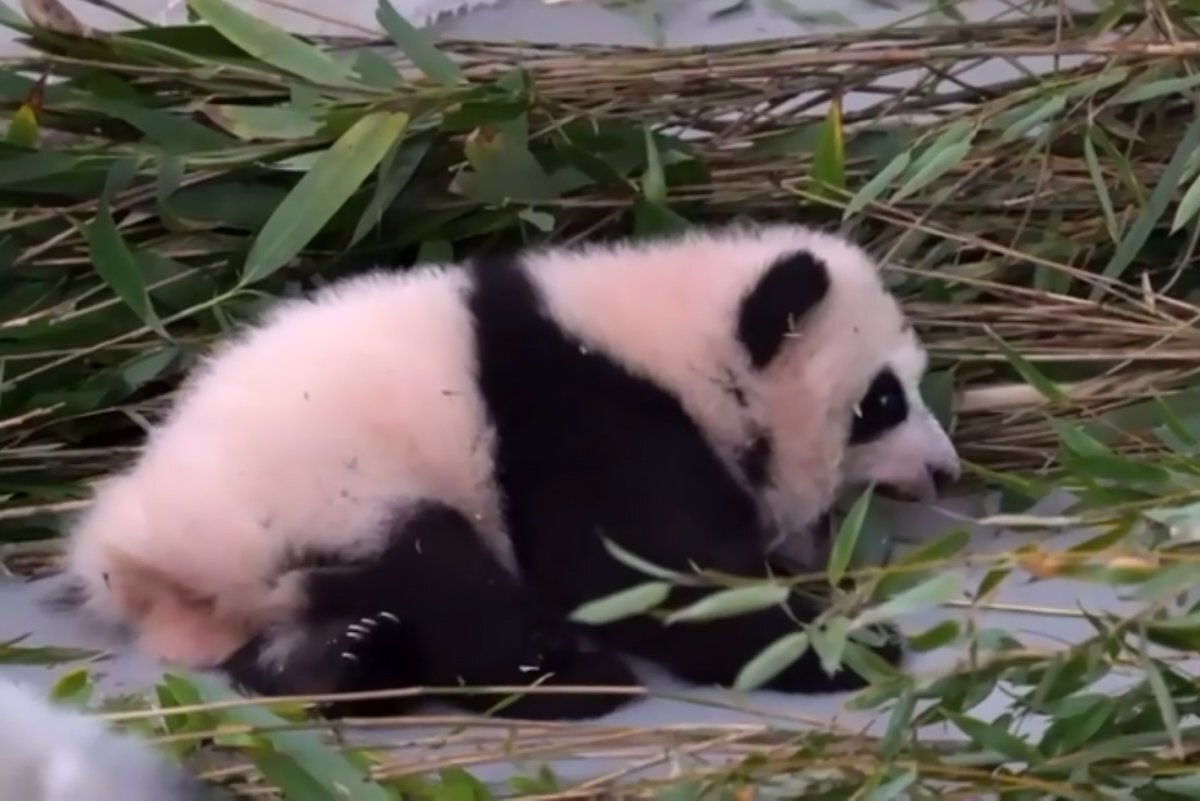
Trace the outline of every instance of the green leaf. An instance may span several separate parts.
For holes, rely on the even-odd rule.
[[[880,757],[882,761],[887,762],[893,759],[898,752],[905,736],[911,732],[911,722],[916,700],[916,689],[911,680],[905,682],[904,686],[893,708],[883,740],[881,744]]]
[[[140,268],[117,228],[111,215],[107,201],[101,198],[95,218],[86,228],[91,262],[95,270],[121,300],[134,311],[147,327],[164,339],[170,339],[158,318],[146,288]]]
[[[1007,127],[1000,138],[1000,142],[1005,143],[1013,141],[1023,136],[1031,129],[1039,124],[1055,117],[1063,111],[1066,105],[1067,99],[1065,94],[1060,94],[1041,103],[1031,112],[1018,119]]]
[[[745,665],[740,670],[734,682],[734,689],[745,692],[758,688],[775,678],[803,655],[809,644],[807,632],[800,631],[782,636],[765,648]]]
[[[855,550],[872,497],[873,487],[868,487],[856,500],[840,526],[832,547],[827,567],[827,574],[830,584],[835,585],[842,580]]]
[[[688,583],[688,577],[684,574],[660,567],[629,552],[610,539],[603,537],[602,542],[609,554],[622,563],[635,570],[646,575],[680,584]]]
[[[901,174],[908,168],[911,158],[907,151],[903,151],[896,156],[855,194],[848,203],[843,213],[843,220],[860,211],[869,203],[873,201]]]
[[[247,285],[263,279],[282,267],[298,254],[361,185],[404,131],[409,117],[403,113],[376,112],[361,118],[326,151],[318,159],[278,206],[255,239],[247,258],[242,284]]]
[[[9,122],[6,134],[6,141],[19,147],[30,149],[36,148],[40,138],[40,127],[36,111],[30,104],[26,103],[20,106]]]
[[[25,634],[0,643],[0,664],[23,665],[50,665],[87,659],[97,656],[99,652],[82,649],[48,646],[19,647],[18,643],[26,639],[29,635]]]
[[[1189,90],[1200,87],[1200,75],[1189,75],[1173,78],[1163,79],[1146,83],[1130,86],[1108,101],[1108,105],[1122,105],[1138,103],[1165,95],[1174,93],[1185,94]]]
[[[205,109],[208,117],[227,131],[242,140],[293,140],[312,137],[320,130],[320,122],[310,114],[294,106],[258,106],[223,104],[210,106]]]
[[[380,178],[377,183],[372,198],[359,221],[352,235],[350,245],[357,244],[382,218],[383,212],[409,183],[425,157],[434,141],[432,137],[414,137],[404,140],[399,140],[383,159],[379,169]]]
[[[277,788],[288,801],[328,801],[331,797],[324,785],[305,770],[294,756],[263,749],[252,749],[249,754],[256,768],[262,773],[263,777],[272,787]]]
[[[1159,709],[1163,725],[1169,735],[1177,758],[1182,759],[1185,755],[1180,727],[1179,714],[1162,674],[1154,660],[1150,658],[1146,651],[1146,644],[1144,638],[1139,642],[1139,662],[1149,684]]]
[[[1100,204],[1104,214],[1107,229],[1113,242],[1118,242],[1120,237],[1120,227],[1116,217],[1110,192],[1104,180],[1103,173],[1096,153],[1091,127],[1084,138],[1084,146],[1085,160]]]
[[[986,573],[975,594],[975,600],[979,601],[984,599],[992,593],[1012,572],[1012,568],[1008,567],[996,567]]]
[[[1194,216],[1200,208],[1200,176],[1197,176],[1180,201],[1171,225],[1171,233],[1175,233]]]
[[[634,201],[633,210],[635,226],[634,231],[635,235],[639,237],[662,235],[667,235],[687,230],[690,225],[687,219],[678,214],[665,204],[654,203],[643,198],[638,198]]]
[[[930,651],[954,641],[959,636],[960,630],[959,622],[952,620],[944,620],[921,633],[907,638],[908,645],[912,650],[920,652]]]
[[[94,688],[88,668],[80,667],[65,672],[52,686],[49,696],[51,700],[61,703],[81,704],[86,702]]]
[[[187,0],[188,7],[232,43],[250,55],[278,69],[301,77],[317,85],[339,84],[353,86],[359,85],[348,66],[334,59],[324,51],[306,43],[298,38],[223,0]]]
[[[890,801],[898,796],[917,780],[917,769],[912,765],[905,766],[889,766],[886,772],[886,780],[880,783],[869,792],[863,796],[863,801]]]
[[[388,90],[393,90],[401,86],[401,76],[395,67],[389,60],[373,50],[365,48],[359,50],[354,61],[354,70],[364,82],[381,89]]]
[[[647,165],[641,181],[643,196],[652,203],[665,203],[667,195],[667,190],[665,177],[660,155],[651,130],[646,126],[644,133]]]
[[[813,648],[820,658],[822,669],[828,674],[832,675],[839,670],[851,627],[851,622],[844,617],[838,616],[830,619],[823,626],[811,628],[808,633]]]
[[[844,189],[846,184],[845,175],[845,146],[842,119],[841,99],[835,96],[831,102],[815,148],[813,159],[812,177],[817,183],[816,191],[821,192],[830,187]]]
[[[220,711],[220,716],[256,728],[270,745],[270,749],[251,749],[248,755],[260,769],[271,772],[274,781],[285,780],[299,793],[301,798],[328,799],[352,798],[356,801],[391,801],[391,795],[385,788],[370,779],[370,775],[336,747],[323,741],[321,732],[290,728],[288,721],[263,705],[231,707]],[[235,700],[239,697],[223,683],[209,675],[193,674],[186,677],[206,703]],[[319,790],[313,790],[314,781]],[[310,797],[309,792],[319,793]]]
[[[942,572],[919,585],[903,592],[876,606],[861,612],[852,624],[855,629],[874,623],[941,604],[952,599],[958,594],[960,582],[957,572]]]
[[[637,615],[659,606],[668,596],[672,588],[669,583],[658,581],[643,583],[582,605],[571,614],[571,619],[577,622],[593,625],[603,624]]]
[[[1180,181],[1180,177],[1190,158],[1200,146],[1200,114],[1189,125],[1182,137],[1173,156],[1161,172],[1159,180],[1142,210],[1126,235],[1101,273],[1108,278],[1119,278],[1142,250],[1170,202]],[[1097,301],[1105,291],[1104,285],[1098,284],[1093,287],[1090,300]]]
[[[766,584],[736,588],[716,592],[668,616],[666,625],[687,621],[708,620],[735,616],[779,605],[786,600],[790,592],[790,587]]]
[[[1069,398],[1051,381],[1023,356],[1010,346],[988,326],[986,330],[1011,365],[1020,375],[1023,380],[1047,399],[1058,404],[1065,404]]]
[[[1153,781],[1153,786],[1164,792],[1191,798],[1200,798],[1200,771],[1187,774],[1172,775]]]
[[[985,723],[974,718],[945,710],[945,715],[974,742],[981,746],[1016,760],[1026,762],[1032,765],[1042,762],[1042,756],[1038,750],[996,725]]]
[[[428,37],[405,19],[391,4],[388,0],[379,0],[376,15],[376,19],[403,53],[428,77],[450,87],[464,81],[464,75],[460,67],[451,59],[436,49]]]
[[[478,131],[467,140],[464,150],[472,169],[457,174],[451,188],[479,203],[500,205],[511,201],[526,202],[548,201],[558,197],[560,192],[553,177],[548,174],[529,148],[518,126],[505,126],[496,130]]]
[[[921,169],[908,179],[892,197],[892,202],[898,201],[918,191],[958,165],[969,153],[971,148],[971,141],[964,141],[949,146],[940,152]]]
[[[971,535],[967,529],[955,529],[907,553],[895,563],[899,566],[909,566],[944,561],[958,554],[970,544]]]

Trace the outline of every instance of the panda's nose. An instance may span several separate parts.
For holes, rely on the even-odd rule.
[[[937,492],[942,492],[948,487],[954,484],[960,477],[961,471],[957,464],[952,465],[941,463],[929,464],[926,467],[931,483]]]

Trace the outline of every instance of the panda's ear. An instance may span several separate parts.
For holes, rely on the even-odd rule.
[[[802,250],[784,254],[770,266],[742,300],[738,316],[737,335],[755,368],[761,369],[770,363],[781,350],[786,337],[802,319],[825,299],[830,287],[830,277],[825,263],[809,251]]]

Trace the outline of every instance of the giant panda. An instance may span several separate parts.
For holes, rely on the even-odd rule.
[[[68,707],[57,705],[35,694],[31,688],[0,677],[0,798],[8,801],[215,801],[224,797],[158,754],[148,744],[111,730],[102,723]]]
[[[760,577],[798,567],[822,569],[829,545],[829,511],[843,489],[870,484],[898,498],[928,499],[960,473],[955,447],[918,394],[927,355],[876,265],[860,247],[839,236],[792,224],[739,225],[696,230],[675,237],[540,248],[403,271],[377,270],[333,282],[304,298],[281,301],[261,321],[219,347],[187,380],[133,466],[105,481],[71,534],[67,563],[89,608],[131,629],[146,652],[179,666],[224,670],[241,689],[266,695],[367,691],[403,686],[630,686],[637,680],[621,654],[650,659],[688,683],[728,686],[747,661],[817,610],[797,594],[785,607],[704,623],[665,626],[648,614],[584,629],[568,618],[579,605],[647,580],[608,551],[605,540],[664,568]],[[591,719],[620,707],[630,696],[601,693],[526,693],[496,714],[537,719]],[[863,686],[852,670],[826,675],[812,651],[766,685],[787,692],[822,692]],[[400,700],[340,705],[332,714],[391,714],[403,709]],[[459,694],[446,700],[482,712],[504,696]],[[680,587],[666,601],[675,608],[698,598],[699,588]],[[894,663],[902,658],[896,643],[884,643],[879,654]]]

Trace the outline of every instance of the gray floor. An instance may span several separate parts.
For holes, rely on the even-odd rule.
[[[634,17],[584,1],[546,5],[536,0],[503,0],[494,6],[440,22],[437,29],[454,36],[505,39],[649,43],[647,31]],[[1114,598],[1100,591],[1085,593],[1075,583],[1061,581],[1005,587],[996,604],[1014,604],[1023,610],[942,610],[904,623],[909,632],[921,631],[943,616],[974,614],[980,627],[1004,629],[1032,646],[1054,649],[1091,633],[1077,609],[1116,608]],[[678,2],[665,19],[665,39],[670,44],[690,44],[776,36],[813,31],[770,13],[767,2],[752,3],[751,11],[712,20],[711,13],[734,2]],[[106,646],[96,633],[38,607],[35,598],[46,591],[46,585],[20,586],[0,583],[0,640],[32,632],[31,644]],[[772,709],[779,722],[834,721],[853,729],[881,725],[868,714],[845,711],[844,696],[796,699],[757,693],[747,700],[758,710]],[[654,699],[642,702],[606,721],[611,724],[662,725],[762,721],[758,715],[740,715],[717,707]],[[374,0],[352,0],[338,4],[341,21],[317,20],[272,5],[246,0],[245,5],[294,28],[311,32],[344,33],[373,29]],[[977,517],[983,512],[979,500],[928,510],[902,509],[894,525],[907,538],[933,537],[948,525],[962,525],[960,516]],[[920,9],[923,4],[898,0],[899,10],[889,10],[871,0],[800,2],[808,12],[837,9],[862,26],[887,23]],[[158,668],[129,653],[118,653],[103,665],[106,690],[142,690],[158,676]],[[1016,535],[975,526],[975,550],[1009,549],[1022,540]],[[180,11],[180,4],[151,0],[126,0],[125,6],[156,19],[174,19]],[[964,656],[952,651],[924,655],[912,665],[917,671],[936,670]],[[57,673],[38,667],[5,667],[3,671],[42,685],[48,685]],[[1002,11],[1008,4],[989,0],[963,6],[972,18],[983,19]],[[111,20],[83,3],[67,4],[92,24],[109,25]],[[1006,699],[998,692],[975,713],[984,719],[1002,710]],[[610,769],[614,762],[598,758],[577,769],[582,774]],[[292,0],[293,8],[328,9],[330,5],[319,0]],[[715,692],[692,694],[701,699],[738,703],[732,695]],[[651,671],[648,676],[656,687],[686,692]],[[978,69],[998,75],[1012,71],[1011,66],[991,64]],[[419,2],[396,2],[402,11],[419,7]],[[1075,540],[1085,533],[1077,532],[1063,537]],[[956,736],[954,731],[940,731],[941,736]],[[968,588],[980,577],[972,575]]]

